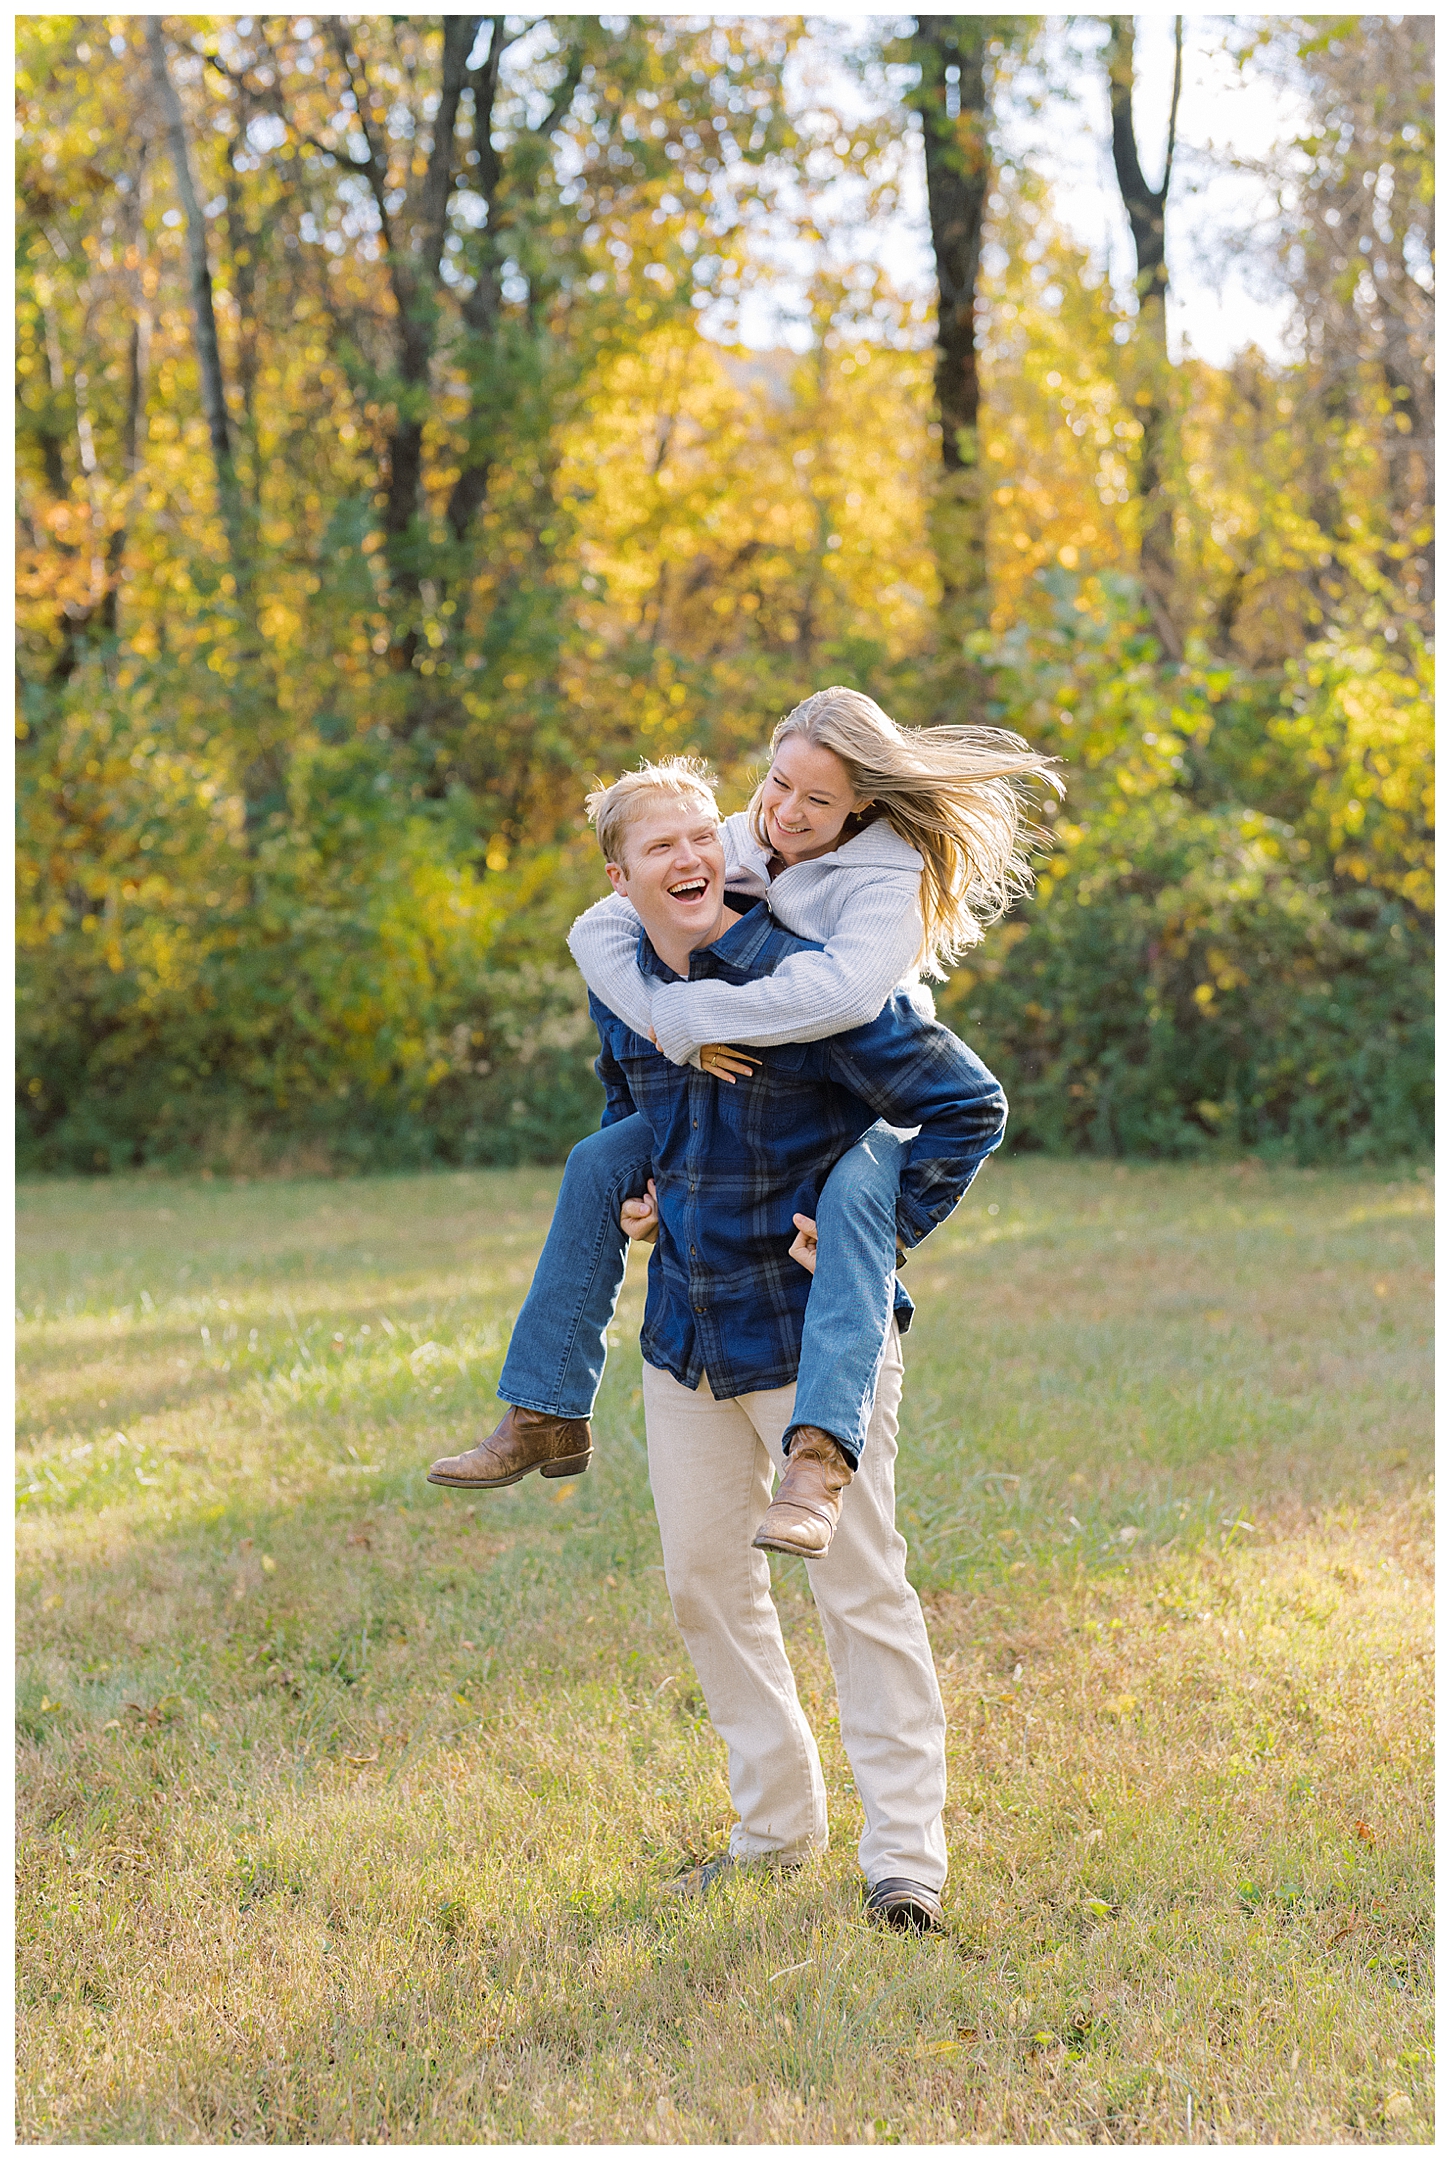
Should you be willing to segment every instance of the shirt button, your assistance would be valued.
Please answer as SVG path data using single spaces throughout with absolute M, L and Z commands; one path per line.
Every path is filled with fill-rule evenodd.
M 694 1308 L 697 1313 L 703 1313 L 705 1309 L 704 1305 L 698 1304 Z

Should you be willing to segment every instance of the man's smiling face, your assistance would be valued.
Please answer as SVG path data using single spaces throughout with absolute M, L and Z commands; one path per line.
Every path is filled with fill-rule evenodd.
M 626 862 L 605 865 L 612 885 L 632 903 L 660 957 L 682 974 L 679 958 L 714 941 L 723 932 L 725 861 L 717 811 L 701 797 L 662 792 L 644 798 L 626 825 L 622 849 Z

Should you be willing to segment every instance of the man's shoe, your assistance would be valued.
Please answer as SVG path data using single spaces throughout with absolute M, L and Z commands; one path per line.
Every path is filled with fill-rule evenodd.
M 828 1550 L 840 1517 L 841 1496 L 855 1474 L 834 1438 L 819 1428 L 805 1424 L 795 1431 L 782 1479 L 753 1539 L 754 1547 L 815 1560 Z
M 705 1896 L 716 1887 L 725 1876 L 744 1870 L 784 1875 L 797 1872 L 804 1863 L 800 1861 L 777 1861 L 762 1856 L 754 1858 L 738 1858 L 726 1852 L 688 1869 L 664 1886 L 667 1895 L 684 1899 L 693 1899 Z
M 943 1932 L 945 1923 L 941 1903 L 937 1893 L 923 1885 L 907 1878 L 885 1878 L 868 1887 L 865 1896 L 865 1908 L 868 1916 L 879 1924 L 914 1933 Z
M 729 1852 L 718 1855 L 685 1871 L 664 1885 L 666 1895 L 682 1899 L 700 1899 L 714 1889 L 725 1875 L 735 1870 L 738 1864 Z
M 511 1485 L 535 1469 L 548 1478 L 580 1475 L 589 1468 L 592 1450 L 591 1428 L 587 1419 L 570 1419 L 510 1405 L 494 1432 L 466 1453 L 437 1460 L 427 1474 L 429 1482 L 457 1488 L 491 1488 Z

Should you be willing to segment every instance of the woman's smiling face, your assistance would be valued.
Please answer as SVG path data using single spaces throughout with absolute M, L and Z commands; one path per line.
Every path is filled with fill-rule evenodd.
M 761 791 L 762 822 L 772 848 L 787 865 L 809 860 L 831 851 L 836 846 L 847 818 L 867 806 L 867 798 L 856 796 L 846 765 L 835 753 L 798 735 L 789 735 L 779 744 Z

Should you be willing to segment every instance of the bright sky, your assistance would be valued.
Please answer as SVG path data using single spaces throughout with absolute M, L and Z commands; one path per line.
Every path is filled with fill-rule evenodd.
M 1219 366 L 1252 341 L 1273 358 L 1283 358 L 1288 301 L 1274 292 L 1271 272 L 1235 260 L 1227 243 L 1246 234 L 1272 208 L 1263 183 L 1232 168 L 1233 158 L 1265 159 L 1274 144 L 1300 130 L 1297 105 L 1261 64 L 1239 69 L 1224 48 L 1236 18 L 1221 15 L 1184 18 L 1184 73 L 1174 179 L 1167 210 L 1170 342 L 1176 359 L 1187 347 Z M 1099 18 L 1048 17 L 1047 48 L 1001 116 L 1005 150 L 1050 179 L 1058 217 L 1106 267 L 1113 285 L 1126 290 L 1134 276 L 1131 238 L 1112 169 L 1106 80 L 1099 52 L 1106 32 Z M 928 292 L 934 283 L 920 152 L 907 177 L 902 215 L 869 234 L 843 224 L 839 252 L 887 263 L 898 286 Z M 1138 15 L 1136 111 L 1140 153 L 1150 182 L 1161 175 L 1173 65 L 1172 14 Z M 860 90 L 835 56 L 867 26 L 865 9 L 812 16 L 811 65 L 846 109 L 862 110 Z M 748 302 L 735 335 L 751 346 L 806 345 L 807 332 L 795 315 L 792 264 L 786 253 L 779 287 Z

